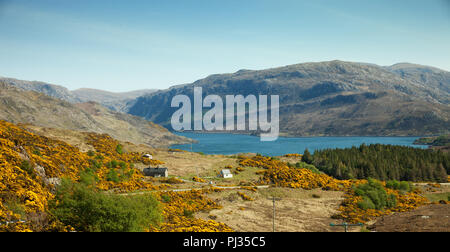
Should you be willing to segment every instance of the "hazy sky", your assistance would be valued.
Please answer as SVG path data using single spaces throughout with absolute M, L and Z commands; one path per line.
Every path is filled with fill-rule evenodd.
M 0 0 L 0 76 L 29 80 L 38 80 L 62 85 L 74 89 L 85 87 L 117 91 L 151 88 L 163 89 L 176 84 L 190 83 L 211 74 L 233 72 L 242 69 L 261 69 L 311 61 L 342 60 L 374 63 L 381 65 L 389 65 L 400 62 L 409 62 L 434 66 L 450 71 L 450 0 L 327 0 L 302 1 L 298 0 L 164 0 L 152 1 L 146 0 L 100 1 L 72 0 Z

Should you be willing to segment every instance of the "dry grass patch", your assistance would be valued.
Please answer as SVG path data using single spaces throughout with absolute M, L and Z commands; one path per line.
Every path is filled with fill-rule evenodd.
M 337 213 L 338 206 L 342 200 L 342 192 L 315 190 L 309 190 L 285 188 L 269 188 L 265 189 L 260 189 L 256 192 L 252 192 L 247 190 L 238 190 L 255 199 L 252 201 L 245 201 L 238 195 L 236 190 L 227 190 L 210 194 L 209 197 L 218 202 L 224 208 L 214 210 L 207 214 L 199 214 L 198 217 L 208 219 L 210 214 L 218 221 L 225 223 L 237 231 L 246 232 L 268 232 L 272 231 L 272 212 L 273 214 L 272 202 L 269 198 L 273 196 L 282 198 L 282 200 L 276 202 L 276 231 L 287 232 L 292 232 L 315 231 L 321 232 L 330 231 L 344 231 L 328 226 L 332 222 L 336 222 L 330 217 Z M 313 198 L 313 194 L 320 195 L 320 198 Z

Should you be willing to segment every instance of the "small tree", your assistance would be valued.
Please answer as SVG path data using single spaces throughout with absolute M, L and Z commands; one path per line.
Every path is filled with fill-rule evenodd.
M 307 148 L 306 148 L 302 157 L 302 161 L 308 164 L 312 164 L 313 162 L 313 158 L 311 154 Z
M 93 186 L 88 186 L 82 183 L 73 183 L 71 180 L 63 179 L 61 184 L 58 188 L 54 199 L 49 202 L 50 213 L 60 221 L 66 225 L 74 227 L 77 231 L 88 232 L 139 232 L 144 231 L 152 226 L 157 226 L 162 219 L 159 202 L 151 195 L 122 196 L 100 192 L 96 191 Z

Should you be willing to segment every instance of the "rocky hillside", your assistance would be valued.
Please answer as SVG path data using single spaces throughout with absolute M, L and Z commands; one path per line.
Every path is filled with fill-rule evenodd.
M 288 135 L 303 136 L 333 135 L 337 136 L 358 135 L 423 135 L 436 134 L 449 131 L 450 105 L 450 73 L 434 68 L 403 63 L 388 67 L 383 67 L 371 64 L 336 61 L 329 62 L 306 63 L 258 71 L 242 70 L 232 74 L 221 74 L 213 75 L 190 84 L 177 86 L 141 97 L 127 104 L 126 111 L 131 114 L 141 116 L 170 128 L 170 118 L 175 110 L 170 105 L 173 95 L 184 94 L 192 97 L 194 85 L 203 87 L 203 95 L 216 94 L 223 97 L 230 94 L 254 95 L 263 94 L 280 95 L 280 131 Z
M 47 83 L 38 81 L 28 81 L 11 78 L 0 77 L 0 83 L 10 85 L 22 90 L 34 91 L 45 94 L 52 97 L 70 102 L 74 103 L 77 102 L 81 102 L 81 100 L 74 95 L 66 88 L 62 86 Z
M 0 77 L 0 83 L 3 83 L 11 85 L 23 90 L 35 91 L 59 99 L 72 103 L 77 103 L 94 101 L 110 109 L 117 111 L 121 111 L 124 105 L 131 100 L 141 96 L 155 92 L 157 90 L 151 89 L 139 90 L 128 92 L 118 92 L 120 93 L 111 92 L 95 89 L 84 88 L 71 91 L 62 86 L 38 81 L 28 81 L 9 78 L 4 78 Z
M 138 117 L 109 110 L 98 104 L 93 102 L 74 104 L 32 91 L 25 91 L 5 83 L 0 83 L 0 119 L 14 123 L 22 123 L 45 127 L 100 133 L 105 133 L 121 141 L 125 141 L 157 147 L 162 146 L 167 146 L 173 144 L 187 142 L 188 139 L 174 135 L 162 127 Z

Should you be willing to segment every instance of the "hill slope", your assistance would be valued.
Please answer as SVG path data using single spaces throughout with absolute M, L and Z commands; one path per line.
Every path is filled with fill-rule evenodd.
M 164 128 L 153 123 L 138 117 L 109 110 L 93 102 L 77 104 L 75 105 L 68 102 L 56 99 L 43 94 L 32 91 L 25 91 L 4 83 L 0 82 L 0 120 L 4 120 L 15 123 L 19 123 L 32 124 L 37 126 L 100 133 L 105 133 L 121 141 L 127 141 L 139 144 L 146 144 L 152 146 L 167 146 L 176 143 L 187 142 L 186 138 L 177 136 L 169 132 Z
M 140 97 L 127 104 L 126 111 L 131 114 L 141 116 L 170 128 L 170 117 L 176 109 L 170 107 L 171 98 L 178 94 L 185 94 L 192 97 L 194 86 L 202 86 L 204 95 L 215 94 L 223 97 L 230 94 L 254 95 L 263 94 L 280 95 L 280 131 L 286 134 L 299 136 L 322 135 L 426 135 L 440 133 L 449 131 L 450 105 L 450 73 L 438 69 L 408 64 L 401 64 L 388 67 L 382 67 L 371 64 L 336 61 L 316 63 L 306 63 L 258 71 L 242 70 L 232 74 L 224 74 L 212 75 L 188 85 L 181 85 Z

